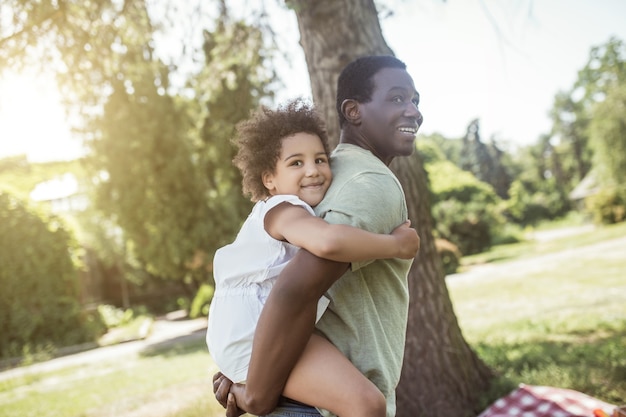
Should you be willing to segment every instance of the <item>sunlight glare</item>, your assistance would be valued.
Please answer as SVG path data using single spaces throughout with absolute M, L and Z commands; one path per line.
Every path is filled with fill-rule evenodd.
M 19 74 L 9 72 L 0 79 L 0 159 L 9 156 L 25 154 L 30 162 L 39 162 L 75 159 L 82 154 L 81 147 L 79 140 L 71 137 L 70 131 L 54 79 L 51 75 L 44 75 L 26 72 Z

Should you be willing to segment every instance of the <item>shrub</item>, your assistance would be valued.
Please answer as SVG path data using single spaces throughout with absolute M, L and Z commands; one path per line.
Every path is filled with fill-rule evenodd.
M 111 305 L 105 304 L 97 306 L 97 310 L 103 323 L 108 329 L 116 327 L 127 324 L 131 322 L 135 315 L 132 309 L 128 309 L 124 310 Z
M 91 339 L 90 327 L 81 313 L 77 271 L 72 258 L 73 239 L 59 218 L 39 214 L 23 202 L 11 195 L 0 190 L 0 285 L 0 357 L 18 356 L 27 351 L 34 351 L 51 346 L 64 346 L 84 342 Z
M 451 242 L 447 240 L 443 239 L 435 239 L 435 245 L 443 266 L 444 272 L 447 275 L 454 274 L 458 269 L 460 265 L 460 261 L 462 256 L 457 246 Z
M 190 310 L 189 315 L 191 318 L 195 318 L 208 315 L 209 306 L 214 294 L 214 287 L 207 284 L 203 284 L 199 289 L 194 298 Z
M 475 178 L 471 173 L 463 171 L 448 161 L 439 161 L 428 164 L 427 169 L 431 183 L 431 190 L 434 196 L 433 215 L 437 236 L 450 241 L 457 245 L 462 254 L 467 255 L 481 252 L 491 247 L 493 235 L 500 229 L 503 219 L 498 210 L 500 199 L 491 186 Z
M 585 202 L 587 210 L 592 214 L 596 223 L 609 224 L 619 223 L 626 220 L 626 191 L 621 191 L 617 188 L 603 188 L 596 194 L 586 198 Z
M 571 208 L 570 202 L 559 190 L 554 180 L 552 179 L 544 181 L 539 185 L 517 179 L 513 182 L 509 190 L 510 198 L 506 202 L 506 212 L 509 218 L 522 225 L 535 225 L 544 220 L 552 220 L 560 217 L 566 214 Z

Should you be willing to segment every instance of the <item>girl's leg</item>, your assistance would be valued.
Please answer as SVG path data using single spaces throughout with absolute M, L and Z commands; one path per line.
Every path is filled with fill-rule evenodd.
M 327 340 L 321 336 L 313 334 L 300 358 L 291 373 L 286 384 L 283 394 L 287 397 L 300 402 L 328 410 L 341 417 L 386 417 L 386 402 L 383 395 L 374 384 L 370 381 L 333 345 Z

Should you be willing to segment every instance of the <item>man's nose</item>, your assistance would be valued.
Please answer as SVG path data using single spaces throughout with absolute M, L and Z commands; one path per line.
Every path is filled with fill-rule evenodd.
M 422 124 L 423 120 L 423 116 L 417 105 L 413 104 L 415 103 L 410 103 L 407 107 L 405 112 L 405 116 L 413 118 L 417 121 L 418 127 Z

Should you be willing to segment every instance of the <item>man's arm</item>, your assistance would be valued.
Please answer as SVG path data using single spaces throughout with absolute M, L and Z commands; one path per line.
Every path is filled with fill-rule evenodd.
M 279 275 L 266 302 L 256 328 L 250 365 L 245 385 L 235 383 L 231 389 L 235 396 L 239 407 L 255 415 L 267 414 L 275 408 L 290 372 L 302 353 L 314 329 L 318 300 L 336 280 L 340 278 L 350 265 L 319 258 L 304 250 L 300 250 Z

